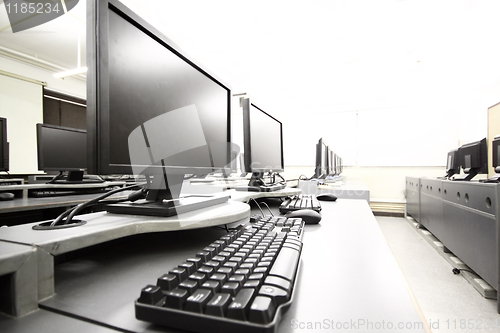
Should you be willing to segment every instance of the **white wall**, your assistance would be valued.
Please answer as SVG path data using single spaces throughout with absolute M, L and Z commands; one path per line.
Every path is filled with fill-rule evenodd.
M 36 123 L 43 122 L 42 103 L 42 86 L 38 84 L 0 75 L 0 116 L 7 119 L 7 139 L 9 143 L 9 172 L 12 174 L 25 174 L 38 173 L 37 162 L 36 127 Z
M 47 83 L 47 88 L 86 99 L 86 82 L 83 80 L 70 77 L 62 79 L 57 79 L 53 77 L 54 71 L 49 70 L 24 63 L 20 61 L 0 55 L 0 70 L 16 74 Z
M 36 143 L 36 123 L 43 123 L 43 106 L 42 85 L 6 76 L 0 74 L 0 117 L 7 118 L 7 132 L 10 150 L 9 173 L 13 175 L 18 174 L 31 174 L 38 173 Z M 56 79 L 52 76 L 54 72 L 0 56 L 0 70 L 38 81 L 47 82 L 47 88 L 83 98 L 86 96 L 86 83 L 72 78 Z

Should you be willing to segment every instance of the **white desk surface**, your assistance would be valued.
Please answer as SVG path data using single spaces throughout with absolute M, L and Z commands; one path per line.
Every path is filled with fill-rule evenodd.
M 305 229 L 303 254 L 293 303 L 283 317 L 277 332 L 329 332 L 333 330 L 341 332 L 428 332 L 426 323 L 366 201 L 362 200 L 339 199 L 335 202 L 323 202 L 322 221 L 317 225 L 307 225 Z M 85 318 L 86 321 L 136 332 L 173 332 L 169 329 L 135 320 L 133 302 L 146 284 L 155 282 L 157 277 L 183 260 L 223 231 L 210 228 L 205 231 L 186 230 L 175 233 L 143 235 L 139 238 L 131 239 L 130 246 L 115 251 L 111 250 L 65 263 L 55 267 L 56 295 L 42 303 L 45 307 L 64 313 L 57 316 L 43 310 L 16 320 L 0 316 L 0 331 L 21 332 L 34 325 L 33 318 L 37 317 L 39 331 L 75 330 L 77 323 L 66 323 L 69 319 L 65 314 Z M 115 223 L 114 219 L 107 219 L 111 226 Z M 164 245 L 155 245 L 154 239 Z M 56 317 L 49 321 L 46 316 Z M 81 236 L 73 235 L 75 241 Z M 95 326 L 100 329 L 104 326 Z

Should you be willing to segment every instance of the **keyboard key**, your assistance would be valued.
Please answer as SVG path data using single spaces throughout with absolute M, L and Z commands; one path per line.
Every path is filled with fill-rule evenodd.
M 205 314 L 214 316 L 223 317 L 225 316 L 226 311 L 228 307 L 231 302 L 231 295 L 226 293 L 218 293 L 213 296 L 213 297 L 207 304 L 205 310 Z
M 178 288 L 186 290 L 188 293 L 188 295 L 191 295 L 199 286 L 198 282 L 194 280 L 188 279 L 186 279 L 179 284 Z
M 171 290 L 178 286 L 178 285 L 180 281 L 178 279 L 176 275 L 170 274 L 165 274 L 163 275 L 157 279 L 157 286 L 159 286 L 162 290 L 167 291 Z
M 281 277 L 286 279 L 290 281 L 293 281 L 299 260 L 299 251 L 287 247 L 283 247 L 280 251 L 268 275 L 273 275 Z
M 271 298 L 273 302 L 276 307 L 284 303 L 289 300 L 290 296 L 288 292 L 278 287 L 267 285 L 263 285 L 259 290 L 258 294 L 263 296 L 267 296 Z
M 270 297 L 260 296 L 256 296 L 250 308 L 249 313 L 249 321 L 256 323 L 263 324 L 267 324 L 271 322 L 274 316 L 276 308 L 273 301 Z
M 291 283 L 287 280 L 284 279 L 280 277 L 274 276 L 269 276 L 265 279 L 264 283 L 268 285 L 276 286 L 281 288 L 288 292 L 289 292 L 291 287 Z
M 186 269 L 181 267 L 176 267 L 169 271 L 169 274 L 172 274 L 177 276 L 179 281 L 182 281 L 188 277 L 188 273 Z
M 187 299 L 185 305 L 185 310 L 187 311 L 199 313 L 203 313 L 203 311 L 210 298 L 212 295 L 212 291 L 207 289 L 204 289 L 200 288 L 190 296 Z
M 243 320 L 247 320 L 247 314 L 250 307 L 252 298 L 254 294 L 254 289 L 245 288 L 240 290 L 236 296 L 233 301 L 229 306 L 227 310 L 227 317 L 229 318 Z
M 239 283 L 237 282 L 228 282 L 224 284 L 221 289 L 221 292 L 225 293 L 229 293 L 232 296 L 236 296 L 236 295 L 239 291 L 241 288 Z
M 221 287 L 221 283 L 219 281 L 213 280 L 208 280 L 201 285 L 202 288 L 211 290 L 213 294 L 214 294 L 220 291 Z
M 163 297 L 163 294 L 160 287 L 158 286 L 149 285 L 147 286 L 141 290 L 141 294 L 139 299 L 137 301 L 141 303 L 154 305 L 158 303 Z
M 180 288 L 176 288 L 172 290 L 165 293 L 166 297 L 166 299 L 165 306 L 168 307 L 176 309 L 182 309 L 185 302 L 189 295 L 187 290 Z

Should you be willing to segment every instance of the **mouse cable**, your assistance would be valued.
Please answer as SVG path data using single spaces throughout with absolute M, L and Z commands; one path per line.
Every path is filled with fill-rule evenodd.
M 263 218 L 265 215 L 261 207 L 260 208 L 260 204 L 253 198 L 250 198 L 250 200 L 251 200 L 256 203 L 256 204 L 262 215 Z
M 272 217 L 273 216 L 274 218 L 274 215 L 270 208 L 266 202 L 261 202 L 261 204 L 265 205 L 270 213 Z
M 117 193 L 146 185 L 146 183 L 140 183 L 112 190 L 92 199 L 78 205 L 64 212 L 57 217 L 49 226 L 55 226 L 61 224 L 69 224 L 74 216 L 79 212 L 86 208 L 99 203 L 103 199 L 107 198 L 107 197 Z M 129 200 L 130 195 L 127 199 L 117 200 L 119 201 L 125 201 Z M 142 187 L 139 191 L 145 191 Z M 137 195 L 135 191 L 132 195 Z M 65 217 L 67 217 L 65 221 L 62 222 Z

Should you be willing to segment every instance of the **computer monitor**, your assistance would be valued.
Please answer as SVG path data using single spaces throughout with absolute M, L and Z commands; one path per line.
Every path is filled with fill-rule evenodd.
M 84 172 L 87 167 L 87 134 L 86 130 L 38 123 L 36 126 L 37 145 L 38 170 L 45 171 L 59 171 L 61 174 L 48 183 L 58 183 L 83 181 L 83 176 Z M 66 170 L 68 174 L 66 178 L 61 177 Z
M 148 179 L 146 200 L 133 203 L 127 203 L 108 207 L 108 211 L 116 213 L 126 213 L 169 216 L 194 209 L 209 206 L 228 198 L 209 198 L 205 196 L 190 196 L 186 198 L 179 198 L 185 175 L 206 174 L 229 167 L 231 155 L 230 113 L 231 91 L 229 87 L 206 69 L 192 60 L 169 39 L 117 0 L 88 1 L 87 40 L 87 95 L 88 171 L 95 174 L 143 174 Z
M 274 174 L 284 171 L 283 142 L 283 130 L 281 122 L 251 102 L 249 98 L 242 99 L 243 112 L 244 160 L 245 171 L 253 173 L 248 185 L 249 187 L 266 185 L 263 179 L 265 173 Z
M 450 178 L 454 175 L 460 173 L 460 160 L 459 149 L 455 149 L 453 150 L 452 150 L 447 153 L 446 174 L 443 178 L 449 179 Z
M 328 176 L 333 176 L 335 175 L 336 161 L 336 155 L 328 146 L 328 152 L 327 150 L 328 158 Z
M 9 144 L 7 140 L 7 119 L 5 118 L 0 118 L 0 171 L 9 171 Z
M 487 151 L 486 138 L 482 139 L 482 140 L 466 144 L 460 147 L 459 152 L 460 165 L 466 175 L 463 177 L 457 177 L 453 180 L 463 180 L 468 181 L 475 177 L 478 174 L 485 174 L 488 172 L 487 163 Z
M 494 169 L 495 173 L 499 174 L 500 172 L 500 134 L 493 139 L 492 144 L 492 166 Z
M 492 158 L 491 165 L 494 169 L 495 175 L 487 179 L 486 182 L 491 183 L 496 183 L 500 182 L 500 135 L 496 135 L 492 141 Z
M 341 156 L 336 155 L 336 175 L 340 175 L 343 171 L 343 160 Z
M 328 161 L 329 157 L 329 153 L 328 146 L 321 137 L 316 145 L 315 172 L 313 178 L 324 179 L 329 173 L 329 163 Z

